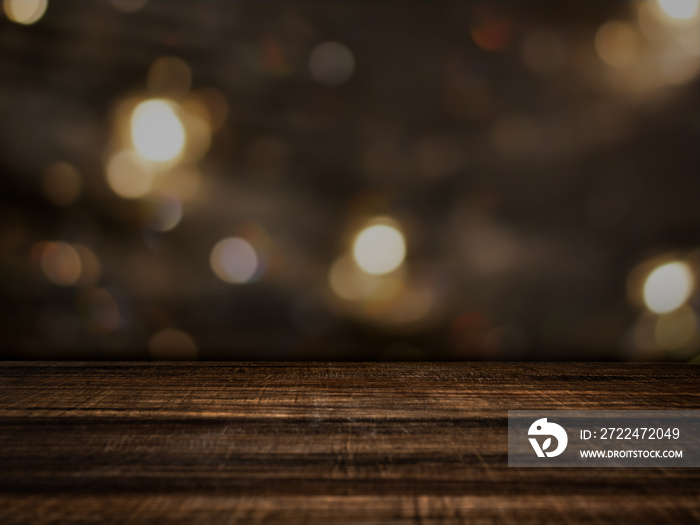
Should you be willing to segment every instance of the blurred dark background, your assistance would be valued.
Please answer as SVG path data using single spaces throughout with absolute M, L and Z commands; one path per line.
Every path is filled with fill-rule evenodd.
M 700 69 L 700 18 L 697 0 L 488 2 L 248 2 L 4 0 L 0 30 L 0 359 L 416 359 L 693 360 L 698 354 L 698 278 L 700 214 L 698 73 Z

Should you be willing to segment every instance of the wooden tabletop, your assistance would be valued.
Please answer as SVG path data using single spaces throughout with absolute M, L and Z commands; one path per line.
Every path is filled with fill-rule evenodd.
M 700 523 L 700 468 L 509 468 L 507 464 L 507 409 L 700 409 L 700 369 L 691 365 L 656 364 L 444 363 L 0 363 L 0 524 L 83 523 L 383 523 Z

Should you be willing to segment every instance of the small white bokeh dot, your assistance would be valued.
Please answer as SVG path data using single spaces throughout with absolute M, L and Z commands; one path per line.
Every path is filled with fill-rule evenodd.
M 658 314 L 668 313 L 682 306 L 690 296 L 694 287 L 694 280 L 692 272 L 686 263 L 675 261 L 658 267 L 650 273 L 645 282 L 643 291 L 645 303 L 649 309 Z
M 329 86 L 338 86 L 348 81 L 355 69 L 355 60 L 353 55 L 349 48 L 341 43 L 333 41 L 327 41 L 316 46 L 311 53 L 309 60 L 309 69 L 313 78 L 320 83 Z
M 358 266 L 367 273 L 374 275 L 381 275 L 391 272 L 400 266 L 404 260 L 406 252 L 405 240 L 402 233 L 395 227 L 385 224 L 375 224 L 362 230 L 355 239 L 353 250 L 353 256 Z

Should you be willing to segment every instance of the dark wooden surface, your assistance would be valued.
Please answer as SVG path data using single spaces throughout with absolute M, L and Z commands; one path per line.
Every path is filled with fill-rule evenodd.
M 261 363 L 206 364 L 94 363 L 0 363 L 0 523 L 418 523 L 700 523 L 700 468 L 552 469 L 507 468 L 507 409 L 700 409 L 700 369 L 691 365 L 418 363 L 413 364 Z

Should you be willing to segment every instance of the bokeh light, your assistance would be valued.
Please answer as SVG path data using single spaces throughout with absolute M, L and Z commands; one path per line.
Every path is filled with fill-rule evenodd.
M 80 275 L 77 284 L 81 286 L 91 286 L 97 283 L 101 276 L 101 264 L 99 258 L 91 248 L 81 244 L 74 244 L 73 247 L 78 254 L 80 259 L 81 267 Z
M 206 117 L 190 113 L 185 111 L 183 115 L 183 124 L 186 131 L 187 141 L 185 151 L 186 157 L 191 161 L 195 161 L 201 159 L 209 150 L 211 143 L 211 131 L 210 126 Z
M 355 66 L 355 60 L 353 55 L 349 48 L 340 42 L 329 41 L 318 45 L 312 52 L 309 59 L 309 69 L 313 78 L 320 83 L 329 86 L 338 86 L 348 81 L 354 72 Z
M 185 144 L 185 129 L 182 122 L 177 114 L 173 103 L 158 98 L 141 102 L 134 110 L 131 116 L 131 135 L 134 148 L 143 158 L 154 162 L 166 162 L 177 158 L 183 151 Z
M 501 51 L 506 48 L 510 41 L 513 33 L 511 24 L 508 20 L 494 18 L 486 21 L 471 30 L 471 35 L 475 43 L 481 48 L 488 51 Z
M 74 166 L 64 162 L 57 162 L 50 165 L 46 170 L 44 174 L 43 187 L 47 199 L 55 205 L 61 207 L 68 206 L 74 202 L 80 195 L 82 188 L 82 178 Z
M 87 324 L 89 328 L 98 333 L 109 333 L 119 328 L 123 321 L 123 318 L 117 301 L 113 295 L 108 291 L 102 288 L 89 288 L 81 293 L 76 300 L 78 308 Z
M 389 273 L 400 266 L 406 256 L 406 248 L 403 234 L 394 226 L 387 224 L 374 224 L 363 229 L 357 236 L 353 244 L 353 256 L 355 261 L 360 268 L 369 274 L 378 275 Z
M 126 150 L 118 153 L 111 158 L 107 165 L 106 174 L 107 181 L 110 187 L 115 193 L 121 197 L 129 199 L 142 197 L 147 194 L 151 187 L 152 181 L 152 174 L 146 163 L 132 150 Z
M 397 272 L 381 275 L 374 275 L 361 270 L 350 256 L 343 256 L 334 262 L 328 273 L 328 281 L 332 291 L 339 297 L 347 301 L 359 301 L 380 302 L 389 300 L 398 294 L 403 286 L 403 277 Z
M 45 12 L 48 6 L 48 0 L 4 0 L 3 3 L 4 10 L 8 18 L 14 22 L 25 25 L 30 25 L 41 19 Z
M 411 277 L 405 266 L 401 266 L 395 271 L 379 275 L 367 273 L 360 268 L 350 255 L 344 255 L 335 261 L 328 272 L 328 283 L 333 293 L 342 300 L 341 309 L 365 321 L 403 331 L 415 329 L 428 318 L 436 301 L 435 291 L 429 282 Z
M 351 301 L 360 299 L 367 295 L 367 290 L 364 289 L 362 278 L 363 273 L 359 272 L 357 267 L 350 257 L 341 257 L 331 265 L 328 275 L 328 281 L 332 291 L 340 298 Z
M 680 262 L 671 262 L 658 267 L 649 274 L 644 284 L 643 294 L 646 305 L 653 312 L 661 314 L 670 312 L 682 306 L 687 300 L 692 292 L 694 285 L 693 275 L 686 263 Z
M 180 358 L 373 359 L 421 356 L 427 359 L 684 360 L 700 353 L 698 285 L 700 262 L 696 141 L 700 128 L 695 88 L 700 70 L 699 0 L 558 3 L 428 2 L 408 8 L 398 4 L 291 4 L 281 11 L 274 3 L 193 2 L 185 10 L 167 2 L 112 0 L 105 2 L 54 2 L 31 28 L 11 21 L 35 21 L 47 7 L 44 0 L 2 0 L 8 16 L 0 42 L 3 69 L 0 216 L 0 300 L 7 326 L 0 343 L 7 357 L 29 358 L 39 349 L 54 358 L 179 358 L 173 349 L 185 348 Z
M 608 65 L 614 67 L 623 67 L 629 65 L 634 62 L 640 51 L 641 43 L 640 36 L 630 23 L 615 21 L 611 21 L 603 24 L 599 29 L 595 37 L 595 47 L 600 59 Z
M 166 232 L 171 230 L 177 226 L 182 218 L 183 214 L 183 209 L 181 201 L 176 196 L 170 195 L 156 195 L 146 203 L 146 208 L 145 212 L 147 225 L 150 229 L 160 232 Z
M 697 16 L 700 5 L 700 0 L 657 0 L 658 5 L 664 13 L 674 19 L 681 20 L 687 20 Z
M 232 237 L 219 241 L 214 247 L 211 253 L 210 260 L 211 267 L 215 274 L 223 281 L 234 284 L 239 284 L 249 282 L 255 277 L 258 269 L 259 258 L 255 250 L 251 244 L 242 238 Z
M 54 284 L 62 286 L 71 286 L 77 283 L 81 275 L 82 265 L 81 259 L 79 253 L 74 247 L 67 243 L 61 242 L 49 242 L 44 245 L 40 255 L 41 267 L 47 279 Z
M 195 360 L 198 356 L 198 351 L 197 346 L 193 339 L 185 332 L 172 328 L 166 328 L 153 335 L 149 342 L 149 352 L 153 360 Z
M 637 17 L 638 25 L 647 42 L 636 73 L 629 83 L 647 85 L 656 90 L 667 86 L 682 85 L 692 81 L 700 71 L 700 34 L 697 10 L 691 19 L 677 19 L 665 13 L 657 2 L 641 2 L 638 4 Z
M 177 98 L 182 98 L 190 91 L 192 80 L 192 73 L 190 67 L 182 60 L 176 57 L 163 57 L 156 60 L 151 66 L 148 72 L 147 79 L 147 85 L 150 92 L 157 96 Z
M 197 166 L 185 164 L 177 167 L 158 178 L 154 180 L 154 187 L 156 191 L 163 194 L 175 196 L 181 200 L 189 200 L 194 198 L 202 188 L 202 175 Z
M 392 306 L 388 314 L 389 321 L 399 324 L 413 325 L 424 319 L 429 313 L 435 302 L 435 297 L 430 287 L 425 285 L 420 286 L 414 285 L 408 285 L 401 288 L 401 292 Z

